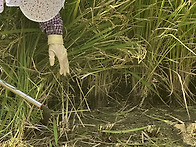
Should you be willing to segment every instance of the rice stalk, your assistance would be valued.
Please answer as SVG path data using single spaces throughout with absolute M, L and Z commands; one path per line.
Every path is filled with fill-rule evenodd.
M 180 86 L 174 81 L 168 81 L 167 75 L 167 71 L 165 70 L 168 64 L 168 60 L 170 61 L 169 68 L 174 69 L 172 70 L 177 70 L 178 74 L 179 67 L 183 67 L 180 71 L 182 77 L 186 77 L 186 80 L 189 81 L 187 75 L 182 71 L 190 71 L 191 67 L 194 62 L 195 54 L 192 49 L 187 46 L 193 38 L 192 33 L 190 32 L 195 32 L 195 26 L 190 22 L 195 22 L 191 19 L 194 14 L 190 12 L 193 7 L 188 5 L 188 3 L 184 1 L 181 3 L 174 3 L 170 1 L 169 2 L 165 1 L 158 1 L 144 2 L 142 3 L 138 1 L 138 6 L 144 8 L 138 9 L 135 12 L 136 21 L 133 23 L 137 25 L 135 25 L 134 30 L 134 34 L 140 36 L 145 39 L 148 45 L 147 48 L 148 53 L 143 63 L 146 67 L 146 69 L 139 69 L 141 75 L 145 77 L 146 81 L 150 84 L 152 84 L 158 88 L 166 87 L 167 90 L 169 86 L 174 89 L 169 92 L 175 93 L 176 96 L 180 99 L 176 94 L 179 93 L 177 86 Z M 176 36 L 175 39 L 167 38 L 161 36 L 169 36 L 167 35 Z M 169 77 L 178 79 L 175 74 Z M 183 64 L 178 65 L 178 61 L 183 61 Z M 187 48 L 187 52 L 182 49 Z M 188 67 L 184 61 L 188 62 Z M 144 94 L 144 99 L 148 96 Z M 159 79 L 159 77 L 164 77 L 166 78 Z M 157 83 L 153 83 L 153 81 L 158 81 Z M 193 73 L 189 72 L 189 76 Z M 162 85 L 162 79 L 166 79 L 164 80 Z M 145 28 L 145 31 L 140 31 Z M 188 28 L 184 26 L 189 26 L 189 30 Z M 189 84 L 187 83 L 187 89 Z M 144 87 L 141 89 L 145 89 L 145 86 Z M 191 3 L 194 5 L 196 3 Z M 145 91 L 147 90 L 140 90 Z M 185 32 L 182 31 L 185 30 Z

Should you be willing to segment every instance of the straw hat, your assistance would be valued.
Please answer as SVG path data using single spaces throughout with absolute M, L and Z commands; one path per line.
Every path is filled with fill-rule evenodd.
M 23 14 L 29 19 L 33 21 L 39 22 L 43 22 L 47 21 L 51 19 L 58 14 L 61 9 L 64 5 L 65 0 L 6 0 L 6 5 L 9 6 L 19 6 Z M 3 0 L 0 0 L 0 8 L 1 6 L 1 1 L 3 4 Z M 0 10 L 1 12 L 1 7 Z M 3 12 L 3 9 L 2 10 Z

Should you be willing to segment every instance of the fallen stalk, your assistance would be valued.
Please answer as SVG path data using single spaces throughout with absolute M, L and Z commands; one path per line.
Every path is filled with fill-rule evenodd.
M 100 132 L 108 133 L 112 133 L 116 134 L 121 133 L 127 133 L 136 131 L 143 130 L 149 127 L 150 126 L 143 126 L 145 127 L 131 129 L 125 130 L 103 130 Z

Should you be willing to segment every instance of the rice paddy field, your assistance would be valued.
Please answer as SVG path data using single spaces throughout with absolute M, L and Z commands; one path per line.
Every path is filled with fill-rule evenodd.
M 27 20 L 18 7 L 6 7 L 0 18 L 0 78 L 48 107 L 51 111 L 51 117 L 47 126 L 40 122 L 43 116 L 43 111 L 0 85 L 0 147 L 100 147 L 125 147 L 129 146 L 136 147 L 144 146 L 155 147 L 179 147 L 196 146 L 196 20 L 196 2 L 192 0 L 66 0 L 64 8 L 60 12 L 64 24 L 63 33 L 64 45 L 67 49 L 70 66 L 70 74 L 66 76 L 60 76 L 58 60 L 52 68 L 48 59 L 48 53 L 47 36 L 40 29 L 38 23 Z

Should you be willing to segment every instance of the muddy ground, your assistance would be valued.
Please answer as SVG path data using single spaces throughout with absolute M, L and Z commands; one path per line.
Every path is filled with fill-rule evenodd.
M 75 126 L 70 133 L 69 138 L 70 138 L 70 142 L 66 144 L 67 146 L 86 147 L 92 146 L 93 147 L 100 146 L 98 147 L 126 146 L 141 147 L 139 146 L 160 147 L 181 147 L 196 146 L 196 126 L 194 121 L 196 120 L 196 109 L 192 108 L 189 109 L 191 118 L 191 121 L 188 116 L 186 109 L 180 108 L 169 108 L 164 106 L 157 108 L 143 108 L 131 107 L 124 110 L 117 110 L 112 107 L 106 107 L 99 109 L 95 110 L 91 112 L 84 113 L 82 120 L 85 127 L 82 127 L 82 125 Z
M 19 146 L 23 143 L 27 146 L 31 145 L 37 147 L 53 146 L 62 147 L 130 147 L 181 147 L 196 146 L 196 127 L 195 123 L 196 117 L 196 108 L 189 108 L 191 119 L 191 121 L 188 116 L 186 109 L 180 108 L 169 108 L 165 106 L 161 107 L 141 108 L 131 106 L 124 109 L 118 109 L 114 107 L 104 107 L 94 110 L 91 112 L 83 112 L 83 115 L 79 113 L 81 122 L 75 114 L 75 117 L 69 119 L 69 129 L 63 132 L 67 133 L 63 133 L 62 127 L 58 122 L 57 131 L 58 137 L 55 141 L 55 134 L 53 131 L 53 120 L 51 120 L 49 126 L 45 127 L 41 125 L 37 125 L 29 126 L 26 124 L 27 128 L 24 134 L 22 141 L 18 142 Z

